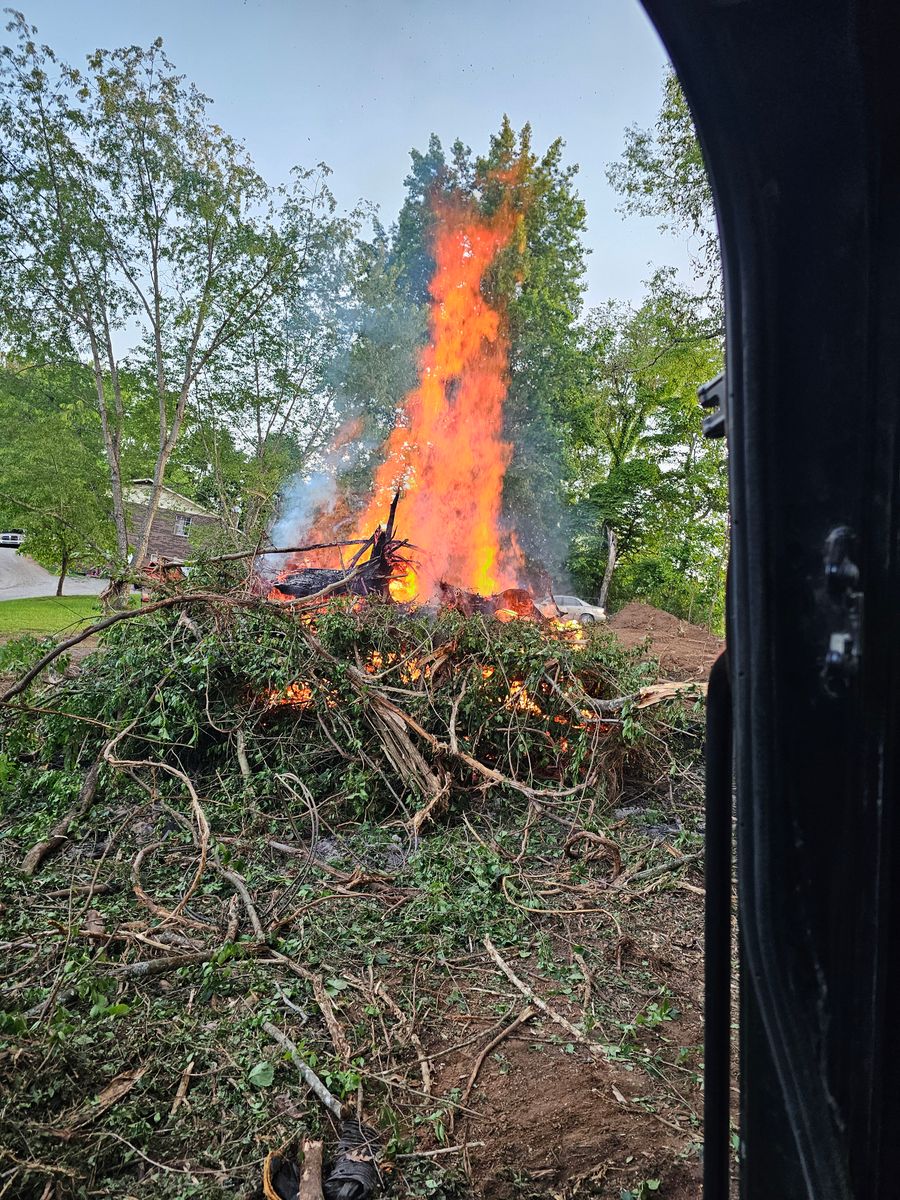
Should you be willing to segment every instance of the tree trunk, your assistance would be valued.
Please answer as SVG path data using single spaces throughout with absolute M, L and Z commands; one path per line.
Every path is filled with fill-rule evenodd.
M 598 603 L 601 608 L 606 609 L 608 595 L 617 559 L 617 541 L 615 532 L 607 525 L 606 530 L 608 546 L 608 556 L 600 591 Z
M 56 590 L 56 596 L 60 598 L 63 594 L 63 586 L 67 573 L 69 562 L 69 552 L 64 548 L 62 552 L 61 564 L 58 582 Z
M 125 506 L 123 495 L 118 438 L 110 420 L 109 406 L 107 404 L 102 365 L 99 348 L 95 337 L 92 332 L 90 338 L 97 399 L 97 406 L 101 422 L 101 428 L 110 478 L 117 551 L 123 566 L 127 559 L 128 543 Z

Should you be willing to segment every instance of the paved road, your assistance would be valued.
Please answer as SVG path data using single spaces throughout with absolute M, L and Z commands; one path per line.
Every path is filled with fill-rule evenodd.
M 28 557 L 17 553 L 9 547 L 0 548 L 0 600 L 20 599 L 55 595 L 58 578 Z M 100 594 L 106 584 L 107 580 L 80 576 L 69 576 L 64 582 L 64 595 Z

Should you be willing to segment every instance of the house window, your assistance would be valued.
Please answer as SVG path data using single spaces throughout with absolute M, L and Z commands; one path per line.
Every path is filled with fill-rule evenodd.
M 179 514 L 175 518 L 175 534 L 179 536 L 187 536 L 192 520 L 191 516 Z

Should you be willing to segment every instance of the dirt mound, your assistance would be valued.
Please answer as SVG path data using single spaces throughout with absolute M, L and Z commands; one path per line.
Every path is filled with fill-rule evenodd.
M 664 1177 L 666 1200 L 687 1200 L 696 1196 L 699 1184 L 697 1160 L 690 1152 L 690 1143 L 673 1119 L 680 1115 L 657 1100 L 652 1111 L 663 1126 L 656 1126 L 641 1105 L 643 1083 L 625 1069 L 612 1067 L 583 1053 L 566 1053 L 561 1046 L 546 1045 L 524 1034 L 507 1042 L 487 1065 L 472 1102 L 479 1107 L 479 1115 L 460 1131 L 461 1142 L 475 1141 L 468 1153 L 476 1191 L 485 1200 L 516 1200 L 523 1195 L 522 1183 L 526 1177 L 534 1190 L 526 1193 L 566 1200 L 576 1197 L 615 1196 L 642 1177 Z M 441 1082 L 446 1087 L 453 1072 L 447 1071 Z
M 633 647 L 649 639 L 649 654 L 659 659 L 661 677 L 679 681 L 707 679 L 712 664 L 724 648 L 724 640 L 716 637 L 707 630 L 676 617 L 664 611 L 641 602 L 631 602 L 609 619 L 608 626 L 624 646 Z

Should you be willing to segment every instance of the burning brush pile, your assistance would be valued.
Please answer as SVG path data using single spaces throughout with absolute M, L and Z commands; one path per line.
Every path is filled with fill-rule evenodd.
M 270 581 L 269 599 L 307 597 L 317 593 L 378 595 L 402 604 L 452 607 L 464 613 L 496 614 L 501 619 L 542 619 L 530 592 L 522 583 L 527 568 L 515 534 L 501 519 L 503 480 L 514 448 L 503 439 L 503 407 L 506 394 L 509 345 L 502 315 L 483 296 L 484 277 L 499 252 L 516 236 L 519 219 L 508 205 L 502 205 L 492 218 L 480 217 L 458 203 L 436 204 L 428 343 L 419 356 L 419 383 L 398 409 L 396 426 L 384 446 L 368 503 L 355 513 L 336 484 L 319 504 L 309 505 L 299 489 L 282 515 L 277 534 L 304 548 L 287 554 L 272 578 L 265 558 L 260 560 L 260 572 Z M 338 435 L 332 457 L 339 450 L 351 451 L 359 423 L 350 421 Z

